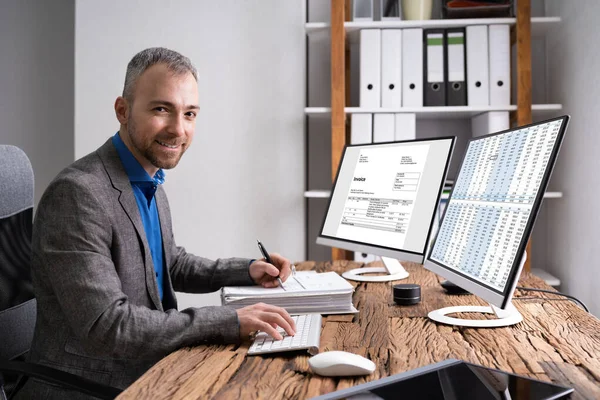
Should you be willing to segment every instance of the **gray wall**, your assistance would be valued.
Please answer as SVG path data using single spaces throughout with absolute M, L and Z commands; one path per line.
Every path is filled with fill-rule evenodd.
M 600 315 L 600 298 L 597 291 L 600 286 L 598 246 L 600 239 L 600 216 L 598 204 L 599 195 L 600 147 L 598 97 L 600 93 L 600 81 L 597 77 L 600 66 L 600 50 L 598 46 L 600 35 L 597 28 L 600 3 L 594 0 L 582 0 L 575 3 L 556 0 L 546 0 L 546 15 L 562 17 L 562 23 L 547 36 L 546 51 L 547 88 L 550 101 L 562 102 L 564 113 L 570 114 L 572 118 L 558 161 L 553 179 L 554 186 L 565 192 L 562 201 L 548 202 L 546 241 L 547 269 L 561 279 L 563 291 L 578 297 L 587 304 L 595 315 Z
M 261 258 L 255 240 L 260 237 L 270 252 L 278 252 L 295 261 L 305 259 L 305 219 L 303 194 L 305 181 L 304 115 L 306 66 L 304 24 L 305 19 L 304 0 L 282 2 L 278 0 L 244 1 L 235 0 L 207 1 L 180 0 L 176 2 L 129 0 L 110 0 L 98 2 L 78 0 L 76 10 L 75 88 L 76 98 L 75 131 L 76 156 L 80 157 L 95 149 L 119 129 L 113 109 L 114 100 L 121 92 L 127 63 L 134 54 L 146 47 L 165 46 L 181 52 L 192 59 L 199 71 L 200 110 L 194 142 L 176 169 L 167 172 L 166 188 L 172 210 L 176 242 L 190 252 L 214 259 L 234 256 Z M 217 303 L 218 297 L 212 296 L 180 296 L 181 306 Z
M 74 90 L 74 0 L 43 1 L 29 0 L 0 0 L 0 143 L 18 146 L 26 152 L 33 166 L 35 178 L 35 205 L 37 203 L 47 185 L 60 170 L 74 160 L 73 128 Z

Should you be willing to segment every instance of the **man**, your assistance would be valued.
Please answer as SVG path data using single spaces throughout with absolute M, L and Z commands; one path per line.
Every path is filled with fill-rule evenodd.
M 271 254 L 274 266 L 263 261 L 235 258 L 213 261 L 195 256 L 176 246 L 173 237 L 170 209 L 163 189 L 164 169 L 174 168 L 192 142 L 198 106 L 197 72 L 188 59 L 177 52 L 162 48 L 150 48 L 135 55 L 128 65 L 122 97 L 117 98 L 114 106 L 120 130 L 98 149 L 64 169 L 49 186 L 39 204 L 34 223 L 33 238 L 32 274 L 38 305 L 37 323 L 30 355 L 32 361 L 86 377 L 110 386 L 125 388 L 161 358 L 180 347 L 204 343 L 235 343 L 257 330 L 262 330 L 281 340 L 277 325 L 293 336 L 295 327 L 288 313 L 282 308 L 260 304 L 236 310 L 229 307 L 189 308 L 178 313 L 174 290 L 186 292 L 210 292 L 226 285 L 250 285 L 277 286 L 277 276 L 285 281 L 290 274 L 290 261 L 277 254 Z M 85 398 L 31 378 L 19 394 L 24 398 Z

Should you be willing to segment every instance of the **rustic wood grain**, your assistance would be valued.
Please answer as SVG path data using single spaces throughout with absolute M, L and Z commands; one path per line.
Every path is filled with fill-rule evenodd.
M 118 399 L 152 398 L 157 399 L 305 399 L 437 362 L 450 358 L 454 358 L 576 388 L 574 399 L 600 399 L 600 321 L 572 302 L 551 294 L 517 291 L 513 303 L 523 315 L 524 321 L 514 326 L 494 329 L 453 327 L 435 323 L 427 318 L 427 313 L 434 309 L 451 305 L 484 304 L 474 295 L 446 295 L 439 285 L 440 277 L 414 263 L 405 263 L 409 275 L 407 279 L 396 282 L 374 283 L 355 283 L 354 303 L 360 311 L 359 315 L 324 316 L 320 351 L 343 350 L 362 355 L 374 361 L 377 369 L 372 375 L 354 379 L 321 377 L 312 373 L 308 363 L 309 355 L 304 352 L 279 353 L 263 356 L 246 356 L 249 344 L 222 346 L 202 346 L 181 349 L 164 358 L 123 393 Z M 420 284 L 422 288 L 422 302 L 414 306 L 397 306 L 392 301 L 392 285 L 399 282 Z M 296 262 L 297 270 L 334 271 L 341 273 L 364 264 L 344 260 L 331 263 Z M 520 286 L 550 289 L 542 280 L 528 273 L 522 273 Z
M 594 399 L 600 399 L 600 387 L 598 384 L 597 378 L 590 378 L 589 371 L 574 365 L 566 363 L 558 363 L 544 362 L 542 364 L 543 368 L 547 371 L 547 375 L 553 379 L 551 380 L 562 382 L 566 386 L 577 388 L 571 397 L 571 400 Z

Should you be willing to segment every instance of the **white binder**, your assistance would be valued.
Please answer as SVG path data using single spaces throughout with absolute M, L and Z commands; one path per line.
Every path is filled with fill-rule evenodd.
M 360 32 L 360 96 L 359 103 L 360 107 L 373 108 L 381 108 L 381 30 L 377 29 L 362 29 Z
M 351 127 L 350 144 L 363 144 L 372 143 L 372 133 L 373 129 L 372 114 L 366 113 L 355 113 L 351 115 Z
M 495 111 L 493 112 L 485 112 L 471 118 L 472 137 L 476 137 L 509 129 L 509 111 Z
M 374 13 L 374 5 L 373 0 L 353 0 L 353 12 L 352 17 L 353 21 L 373 21 Z
M 510 105 L 510 32 L 509 25 L 489 25 L 489 44 L 490 98 L 490 105 Z
M 394 139 L 395 141 L 412 140 L 416 139 L 416 114 L 412 113 L 395 113 L 394 132 L 395 130 Z
M 414 29 L 404 29 L 402 35 L 402 107 L 423 107 L 423 31 L 420 27 Z
M 468 105 L 479 106 L 485 106 L 489 105 L 489 63 L 488 28 L 485 24 L 480 26 L 466 26 L 467 67 L 467 97 Z
M 402 74 L 402 66 L 401 62 L 402 54 L 402 31 L 398 29 L 391 29 L 389 30 L 383 30 L 381 34 L 381 47 L 382 55 L 381 68 L 382 72 L 381 77 L 381 88 L 382 92 L 381 107 L 386 108 L 400 108 L 402 104 L 401 100 L 402 88 L 401 84 Z
M 373 142 L 373 143 L 390 142 L 395 141 L 395 130 L 394 132 L 395 115 L 390 113 L 379 113 L 374 115 Z

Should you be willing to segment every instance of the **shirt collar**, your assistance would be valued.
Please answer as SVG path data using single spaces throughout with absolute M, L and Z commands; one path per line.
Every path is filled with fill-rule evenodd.
M 129 178 L 130 182 L 149 182 L 156 185 L 165 183 L 165 174 L 163 169 L 159 169 L 152 179 L 127 147 L 120 137 L 119 132 L 117 132 L 112 138 L 112 142 L 116 149 L 122 162 L 124 168 Z

